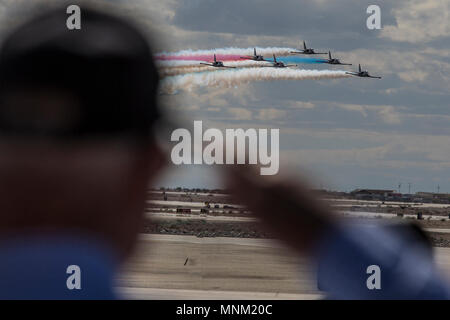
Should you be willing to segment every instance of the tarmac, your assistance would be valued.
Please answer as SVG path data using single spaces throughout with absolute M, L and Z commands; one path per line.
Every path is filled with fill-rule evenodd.
M 117 280 L 117 291 L 125 298 L 148 299 L 223 299 L 227 300 L 270 299 L 300 300 L 307 299 L 320 299 L 325 296 L 316 288 L 314 267 L 308 259 L 299 256 L 275 240 L 261 239 L 226 238 L 199 238 L 192 236 L 154 235 L 141 234 L 139 240 L 139 244 L 135 254 L 124 267 Z M 450 280 L 450 248 L 435 248 L 436 264 Z

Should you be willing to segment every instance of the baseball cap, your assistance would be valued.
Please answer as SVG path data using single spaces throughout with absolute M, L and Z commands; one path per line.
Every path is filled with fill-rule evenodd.
M 110 14 L 89 8 L 81 8 L 81 30 L 69 30 L 66 24 L 68 16 L 65 8 L 58 8 L 33 18 L 9 34 L 4 41 L 0 50 L 0 136 L 11 136 L 25 138 L 82 138 L 96 136 L 132 135 L 138 137 L 146 137 L 150 135 L 152 126 L 160 116 L 157 101 L 158 73 L 153 60 L 148 40 L 138 28 L 128 21 Z

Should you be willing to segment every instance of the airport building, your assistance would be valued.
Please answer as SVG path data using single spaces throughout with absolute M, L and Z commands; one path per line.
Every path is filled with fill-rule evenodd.
M 387 199 L 388 198 L 392 198 L 395 192 L 394 190 L 390 190 L 370 189 L 356 189 L 350 193 L 352 196 L 359 200 L 374 200 L 383 201 Z
M 421 199 L 421 202 L 428 203 L 450 203 L 450 194 L 444 193 L 438 193 L 422 192 L 418 192 L 417 194 L 416 192 L 416 197 Z

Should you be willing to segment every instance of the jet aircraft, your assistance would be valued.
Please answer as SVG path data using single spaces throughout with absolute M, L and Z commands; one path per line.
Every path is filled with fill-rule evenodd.
M 220 68 L 237 68 L 235 67 L 225 66 L 222 61 L 217 61 L 216 56 L 216 54 L 214 54 L 214 62 L 209 64 L 210 63 L 201 63 L 199 64 L 204 65 Z
M 290 53 L 297 54 L 304 54 L 308 55 L 321 54 L 327 54 L 325 53 L 319 53 L 315 52 L 315 50 L 311 48 L 307 48 L 306 43 L 307 42 L 303 41 L 303 48 L 305 49 L 298 51 L 294 51 Z
M 361 69 L 361 65 L 359 63 L 359 71 L 357 72 L 346 72 L 346 74 L 348 74 L 359 77 L 368 78 L 373 78 L 380 79 L 383 77 L 372 76 L 367 72 L 369 71 L 365 71 Z
M 351 65 L 353 64 L 341 63 L 339 59 L 333 58 L 332 59 L 331 51 L 329 51 L 329 59 L 325 59 L 327 60 L 322 63 L 326 63 L 334 65 Z
M 286 68 L 296 66 L 298 65 L 287 65 L 282 62 L 277 61 L 275 54 L 273 56 L 273 62 L 271 61 L 269 62 L 272 62 L 272 66 L 268 66 L 270 67 L 279 68 Z
M 241 59 L 253 60 L 256 61 L 269 61 L 265 59 L 264 58 L 262 55 L 258 55 L 256 51 L 256 48 L 254 48 L 254 54 L 253 56 L 249 56 L 241 57 Z

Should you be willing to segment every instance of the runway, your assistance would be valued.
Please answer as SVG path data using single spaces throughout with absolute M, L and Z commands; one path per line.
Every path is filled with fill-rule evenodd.
M 234 300 L 315 300 L 322 299 L 324 295 L 316 294 L 292 294 L 278 293 L 256 292 L 244 292 L 200 290 L 159 289 L 147 288 L 131 288 L 121 287 L 119 290 L 119 295 L 125 299 L 152 300 Z
M 248 217 L 219 216 L 215 216 L 203 214 L 198 215 L 192 214 L 179 214 L 159 212 L 154 212 L 150 213 L 146 213 L 146 218 L 156 221 L 173 220 L 201 220 L 211 222 L 255 222 L 259 221 L 256 218 Z
M 236 299 L 240 300 L 251 299 L 319 299 L 324 296 L 316 289 L 314 266 L 306 259 L 296 255 L 276 241 L 263 239 L 219 238 L 199 238 L 192 236 L 152 235 L 141 235 L 136 255 L 127 263 L 117 280 L 118 291 L 126 298 L 151 299 Z M 435 248 L 436 261 L 441 270 L 450 278 L 450 248 Z
M 252 217 L 230 216 L 226 216 L 224 212 L 221 213 L 222 215 L 215 216 L 206 214 L 193 214 L 185 213 L 181 214 L 162 212 L 147 212 L 145 217 L 149 219 L 153 219 L 156 221 L 172 219 L 185 220 L 201 220 L 217 222 L 255 222 L 259 219 Z M 378 218 L 389 219 L 405 219 L 410 218 L 415 219 L 418 217 L 415 215 L 405 215 L 401 218 L 394 214 L 385 213 L 367 212 L 339 211 L 337 214 L 344 217 L 359 218 L 374 219 Z M 436 221 L 442 221 L 440 220 L 448 221 L 448 218 L 440 216 L 433 216 L 427 215 L 423 217 L 426 219 Z M 438 232 L 436 231 L 429 231 L 432 232 Z M 192 212 L 196 212 L 193 209 Z

